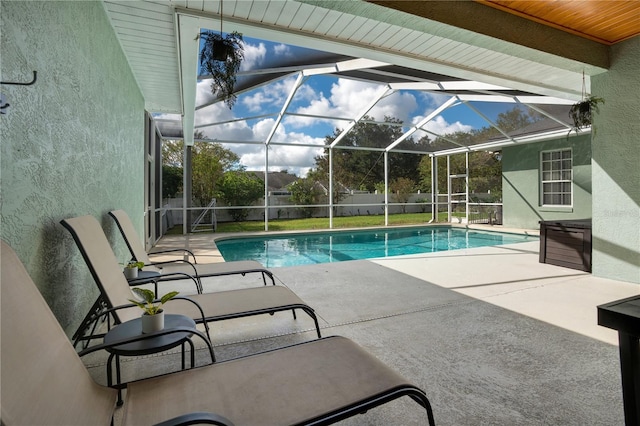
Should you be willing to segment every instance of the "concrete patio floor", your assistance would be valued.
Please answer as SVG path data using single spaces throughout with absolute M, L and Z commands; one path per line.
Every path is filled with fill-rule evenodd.
M 597 305 L 640 293 L 639 285 L 597 278 L 579 271 L 538 263 L 538 242 L 527 243 L 381 259 L 345 262 L 273 269 L 279 284 L 288 286 L 317 311 L 324 336 L 341 335 L 351 338 L 423 389 L 432 403 L 437 425 L 624 425 L 616 332 L 597 325 Z M 212 338 L 216 356 L 222 360 L 316 338 L 312 321 L 302 312 L 294 322 L 290 313 L 279 313 L 272 316 L 262 316 L 212 323 Z M 346 425 L 426 424 L 425 412 L 409 398 L 403 398 L 342 422 Z M 153 356 L 122 360 L 124 379 L 128 380 L 179 369 L 179 353 L 174 351 Z M 210 252 L 212 235 L 165 238 L 157 249 L 188 244 L 212 261 L 218 260 L 215 253 Z M 208 278 L 204 282 L 205 291 L 262 285 L 260 275 Z M 85 360 L 97 381 L 106 383 L 104 359 Z M 207 364 L 206 351 L 197 350 L 197 365 Z M 185 286 L 180 289 L 184 295 L 191 290 Z

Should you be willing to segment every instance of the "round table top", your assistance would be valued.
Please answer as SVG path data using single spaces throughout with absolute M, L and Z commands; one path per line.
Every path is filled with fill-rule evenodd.
M 152 282 L 155 279 L 159 278 L 161 275 L 161 273 L 157 271 L 145 270 L 139 270 L 136 278 L 128 278 L 126 279 L 130 282 L 128 283 L 139 282 L 139 285 L 140 284 L 148 282 Z
M 106 351 L 119 355 L 137 356 L 151 354 L 168 350 L 179 345 L 192 336 L 192 333 L 186 332 L 175 332 L 122 345 L 109 348 Z M 111 329 L 104 337 L 104 343 L 107 344 L 126 338 L 142 335 L 142 322 L 141 318 L 137 318 L 118 325 Z M 179 327 L 189 327 L 195 330 L 196 325 L 194 320 L 184 315 L 165 314 L 164 325 L 164 330 Z

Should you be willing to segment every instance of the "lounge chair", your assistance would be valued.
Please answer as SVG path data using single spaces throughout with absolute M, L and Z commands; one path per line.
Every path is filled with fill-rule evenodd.
M 190 295 L 189 299 L 201 306 L 205 316 L 193 303 L 173 303 L 165 308 L 165 312 L 172 314 L 182 314 L 194 319 L 198 323 L 204 323 L 208 333 L 208 322 L 224 320 L 262 314 L 271 314 L 282 311 L 293 310 L 294 320 L 296 316 L 295 310 L 300 309 L 307 313 L 314 321 L 318 337 L 321 337 L 320 327 L 314 310 L 306 304 L 290 289 L 279 285 L 269 285 L 249 288 Z M 61 220 L 61 224 L 71 233 L 86 262 L 108 308 L 112 308 L 128 304 L 133 295 L 102 228 L 97 220 L 92 215 Z M 112 313 L 117 324 L 140 316 L 138 307 L 126 308 Z
M 158 424 L 189 424 L 204 423 L 220 425 L 256 425 L 329 424 L 366 411 L 402 396 L 409 396 L 426 409 L 426 418 L 432 426 L 434 421 L 431 407 L 425 393 L 350 340 L 342 337 L 329 337 L 267 352 L 128 383 L 121 425 Z M 118 390 L 99 385 L 92 378 L 14 251 L 2 240 L 1 247 L 1 332 L 2 386 L 1 413 L 3 425 L 105 425 L 112 424 Z M 104 349 L 103 344 L 87 348 L 86 353 Z M 154 335 L 142 335 L 134 339 L 150 338 Z M 125 343 L 119 340 L 114 346 Z
M 133 260 L 141 262 L 148 266 L 144 269 L 162 271 L 162 275 L 168 275 L 162 279 L 171 280 L 184 278 L 174 274 L 179 273 L 192 275 L 200 284 L 200 292 L 202 292 L 201 277 L 232 275 L 245 275 L 249 273 L 260 273 L 263 279 L 263 283 L 267 285 L 267 276 L 275 286 L 274 274 L 258 262 L 249 260 L 245 261 L 220 262 L 209 264 L 198 264 L 194 253 L 187 249 L 174 249 L 155 252 L 151 255 L 171 253 L 178 253 L 182 255 L 183 259 L 172 260 L 160 262 L 152 261 L 146 251 L 127 213 L 121 209 L 108 212 L 116 223 L 129 249 Z

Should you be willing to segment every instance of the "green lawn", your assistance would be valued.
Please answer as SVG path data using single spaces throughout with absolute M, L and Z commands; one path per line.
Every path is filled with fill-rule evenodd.
M 310 218 L 308 219 L 273 219 L 269 221 L 269 231 L 275 231 L 306 230 L 329 229 L 329 218 Z M 384 226 L 384 215 L 363 216 L 333 217 L 333 229 L 346 228 L 354 228 Z M 246 221 L 244 222 L 232 222 L 218 223 L 217 228 L 217 232 L 223 233 L 228 232 L 255 232 L 264 231 L 264 221 Z M 432 217 L 431 213 L 409 213 L 407 214 L 401 214 L 389 215 L 389 225 L 397 225 L 425 224 L 430 221 Z M 167 234 L 182 234 L 182 226 L 176 226 L 167 232 Z M 446 222 L 447 218 L 447 212 L 438 214 L 440 222 Z M 202 227 L 202 232 L 212 232 L 210 226 Z

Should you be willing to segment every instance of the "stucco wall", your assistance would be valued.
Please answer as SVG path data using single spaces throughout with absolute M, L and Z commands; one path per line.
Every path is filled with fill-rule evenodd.
M 99 293 L 70 235 L 58 222 L 64 218 L 88 214 L 93 215 L 102 222 L 123 261 L 125 249 L 105 213 L 114 207 L 142 212 L 144 189 L 144 101 L 100 2 L 87 1 L 77 2 L 3 2 L 1 6 L 2 23 L 1 44 L 2 55 L 1 72 L 3 81 L 30 80 L 32 71 L 38 71 L 37 82 L 31 86 L 1 86 L 11 105 L 9 115 L 1 117 L 1 175 L 2 181 L 1 236 L 15 250 L 68 334 L 73 333 Z
M 640 35 L 627 41 L 611 46 L 611 66 L 609 71 L 592 79 L 592 92 L 606 101 L 594 119 L 595 132 L 592 139 L 593 161 L 593 193 L 594 197 L 593 214 L 593 275 L 633 282 L 640 284 Z
M 592 190 L 590 137 L 587 133 L 551 141 L 506 147 L 502 149 L 503 177 L 503 225 L 509 227 L 532 229 L 539 229 L 539 220 L 557 220 L 590 218 L 592 214 Z M 573 155 L 573 207 L 542 207 L 540 197 L 540 151 L 571 148 Z

